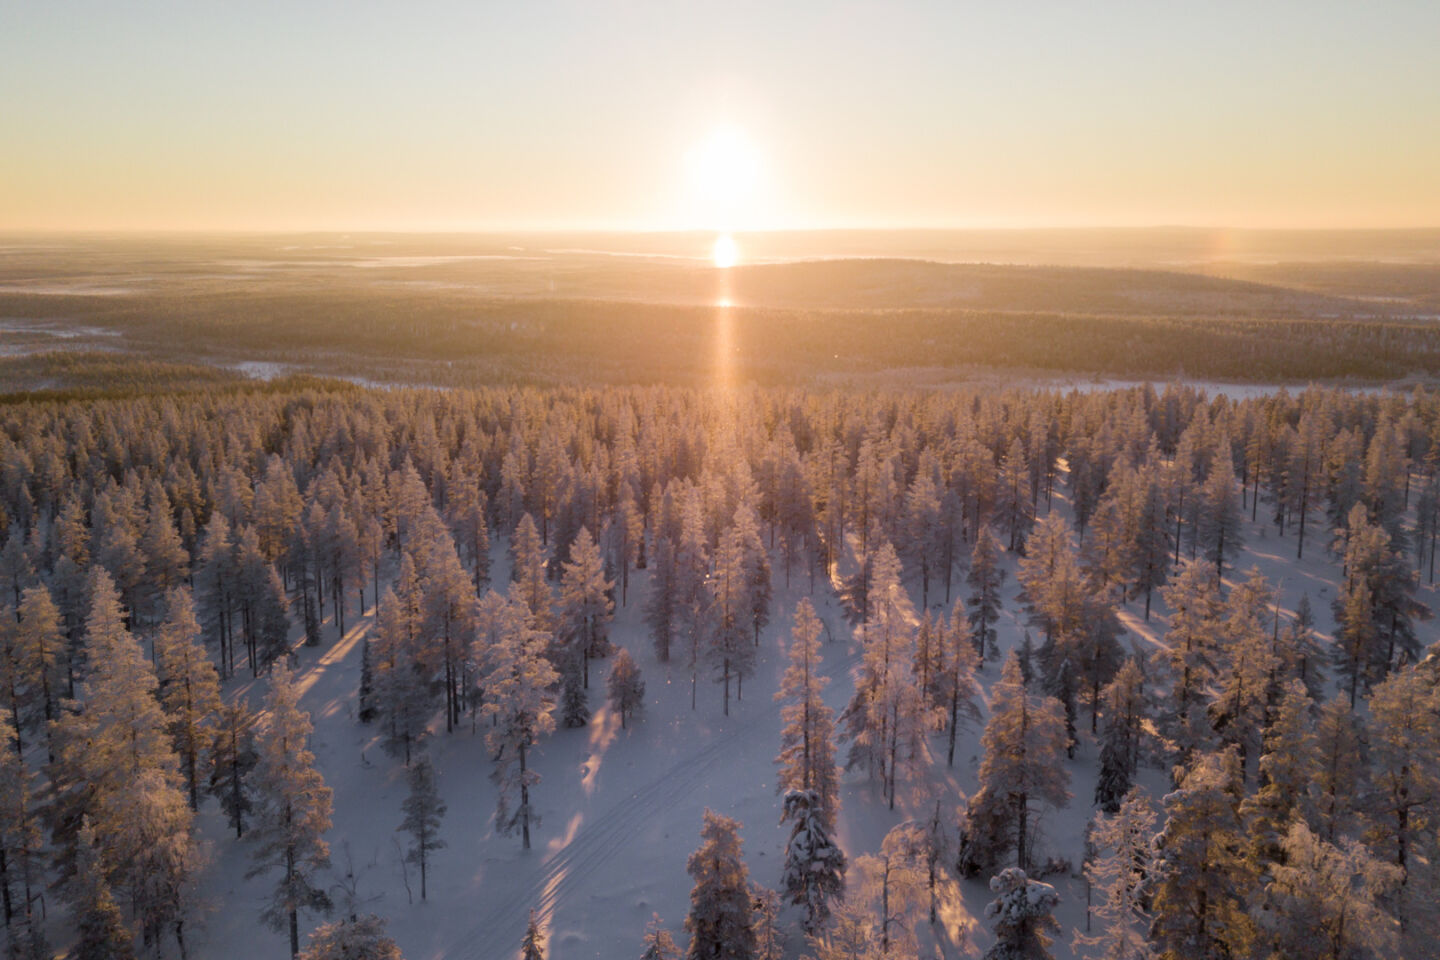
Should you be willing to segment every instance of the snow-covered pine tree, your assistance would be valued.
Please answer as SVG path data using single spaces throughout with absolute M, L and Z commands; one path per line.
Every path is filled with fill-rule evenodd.
M 962 718 L 973 723 L 978 722 L 980 715 L 978 705 L 979 689 L 974 676 L 980 665 L 980 657 L 972 641 L 970 624 L 961 602 L 957 601 L 944 628 L 944 645 L 943 668 L 938 678 L 943 704 L 948 720 L 947 765 L 953 767 L 958 724 Z
M 1366 763 L 1356 717 L 1343 697 L 1333 697 L 1321 706 L 1312 726 L 1316 767 L 1307 785 L 1309 795 L 1308 802 L 1312 827 L 1321 838 L 1332 843 L 1349 828 L 1354 813 L 1368 792 Z
M 829 919 L 831 902 L 844 896 L 846 859 L 837 842 L 831 837 L 827 814 L 819 795 L 815 790 L 794 788 L 787 791 L 784 798 L 782 821 L 791 821 L 791 827 L 782 879 L 782 890 L 789 903 L 804 909 L 802 925 L 807 935 L 818 935 Z
M 418 575 L 409 553 L 402 555 L 399 574 L 393 588 L 387 588 L 379 604 L 375 625 L 375 667 L 376 707 L 385 725 L 385 748 L 389 753 L 403 755 L 408 766 L 414 747 L 423 740 L 433 704 L 429 689 L 429 672 L 424 664 L 421 633 L 422 601 Z
M 756 946 L 752 923 L 748 871 L 741 854 L 740 823 L 706 808 L 704 815 L 701 846 L 687 859 L 687 871 L 694 881 L 685 926 L 691 937 L 686 955 L 689 960 L 752 960 Z
M 607 682 L 609 701 L 612 709 L 621 717 L 622 729 L 627 728 L 629 718 L 643 716 L 644 706 L 645 684 L 638 666 L 627 650 L 622 648 L 617 655 Z
M 314 756 L 307 746 L 312 729 L 309 714 L 299 708 L 299 690 L 288 668 L 279 666 L 272 672 L 266 706 L 267 715 L 258 745 L 258 759 L 252 778 L 257 809 L 252 834 L 255 846 L 252 852 L 253 865 L 246 877 L 260 876 L 277 870 L 281 872 L 262 918 L 277 931 L 288 927 L 292 958 L 299 954 L 299 912 L 324 913 L 332 907 L 329 895 L 319 883 L 322 871 L 329 866 L 329 848 L 323 835 L 331 826 L 332 792 L 314 766 Z
M 521 960 L 545 960 L 544 948 L 545 938 L 540 929 L 539 923 L 533 907 L 529 912 L 526 932 L 521 943 Z
M 22 757 L 9 747 L 14 732 L 8 720 L 0 716 L 0 905 L 12 955 L 23 960 L 39 959 L 43 954 L 43 927 L 34 910 L 38 887 L 43 881 L 43 847 L 39 826 L 31 810 L 30 772 Z
M 201 780 L 210 774 L 202 765 L 209 759 L 205 749 L 209 742 L 212 723 L 221 706 L 217 673 L 201 645 L 200 631 L 189 589 L 178 587 L 170 590 L 165 596 L 165 616 L 153 642 L 158 665 L 160 700 L 170 721 L 170 728 L 187 787 L 191 809 L 198 810 Z
M 1233 588 L 1227 601 L 1221 636 L 1222 665 L 1218 671 L 1217 686 L 1208 708 L 1210 720 L 1223 742 L 1238 747 L 1243 783 L 1247 762 L 1258 754 L 1270 695 L 1270 687 L 1277 668 L 1268 621 L 1269 583 L 1257 567 L 1253 567 L 1244 582 Z
M 1242 516 L 1229 444 L 1221 443 L 1201 492 L 1202 509 L 1196 534 L 1205 560 L 1215 565 L 1217 579 L 1223 576 L 1225 564 L 1236 557 L 1244 543 L 1241 526 Z
M 653 643 L 657 659 L 662 663 L 669 662 L 678 627 L 678 571 L 676 565 L 676 550 L 669 538 L 657 535 L 654 548 L 648 564 L 650 575 L 649 593 L 644 602 L 642 613 Z
M 651 920 L 647 923 L 642 942 L 644 948 L 639 960 L 680 960 L 680 952 L 670 932 L 663 926 L 663 922 L 658 913 L 654 913 Z
M 558 621 L 560 636 L 570 648 L 581 670 L 583 686 L 588 689 L 588 664 L 590 659 L 606 652 L 606 632 L 614 613 L 614 604 L 610 596 L 615 584 L 606 577 L 603 559 L 588 529 L 582 527 L 571 548 L 571 560 L 563 565 Z
M 405 817 L 396 831 L 409 834 L 411 842 L 406 854 L 406 860 L 417 865 L 420 871 L 422 901 L 427 898 L 427 867 L 432 853 L 445 847 L 445 841 L 439 837 L 440 824 L 447 808 L 439 796 L 435 768 L 429 757 L 423 754 L 410 767 L 408 775 L 409 792 L 402 808 Z
M 708 581 L 710 620 L 706 656 L 716 674 L 716 681 L 723 683 L 723 713 L 728 716 L 732 676 L 741 680 L 754 670 L 754 649 L 751 638 L 746 555 L 737 527 L 731 525 L 722 533 L 714 557 L 714 570 Z
M 222 705 L 216 716 L 209 758 L 209 792 L 216 798 L 236 832 L 237 840 L 244 836 L 245 815 L 253 809 L 250 775 L 259 759 L 255 739 L 257 719 L 242 696 L 228 704 Z
M 790 662 L 775 698 L 785 702 L 782 711 L 781 751 L 775 762 L 781 766 L 777 776 L 777 792 L 793 790 L 814 791 L 819 801 L 819 810 L 828 828 L 833 827 L 839 812 L 838 776 L 834 755 L 834 713 L 821 696 L 829 681 L 819 671 L 821 652 L 819 640 L 821 624 L 809 600 L 803 598 L 797 603 L 790 647 Z
M 914 956 L 917 945 L 911 913 L 924 897 L 923 853 L 917 841 L 917 825 L 912 821 L 905 821 L 888 831 L 878 853 L 857 858 L 848 899 L 853 899 L 870 911 L 874 918 L 873 927 L 876 931 L 880 955 Z
M 1314 722 L 1314 705 L 1300 680 L 1293 679 L 1283 688 L 1282 696 L 1264 733 L 1264 751 L 1259 760 L 1260 786 L 1256 793 L 1246 798 L 1242 806 L 1242 817 L 1247 821 L 1257 859 L 1263 862 L 1278 862 L 1282 855 L 1281 846 L 1290 825 L 1298 816 L 1310 814 L 1308 791 L 1320 767 L 1312 730 Z
M 1164 643 L 1154 653 L 1153 662 L 1168 687 L 1157 716 L 1160 732 L 1166 740 L 1177 765 L 1185 765 L 1192 754 L 1210 743 L 1212 736 L 1206 713 L 1207 692 L 1214 679 L 1218 656 L 1219 624 L 1222 609 L 1216 580 L 1205 565 L 1190 563 L 1162 591 L 1162 597 L 1172 612 Z
M 19 607 L 16 642 L 23 673 L 27 680 L 31 710 L 30 724 L 48 729 L 48 724 L 59 716 L 59 702 L 66 689 L 67 663 L 67 646 L 60 614 L 47 588 L 42 584 L 24 589 Z
M 547 579 L 546 569 L 547 559 L 536 523 L 529 513 L 525 513 L 520 519 L 510 539 L 510 549 L 512 561 L 511 576 L 517 596 L 522 599 L 540 624 L 547 624 L 550 616 L 552 590 Z
M 1127 660 L 1102 694 L 1105 720 L 1101 741 L 1100 766 L 1093 802 L 1107 813 L 1117 813 L 1125 796 L 1129 793 L 1139 761 L 1146 711 L 1144 677 L 1137 661 L 1132 658 Z
M 499 787 L 496 818 L 497 827 L 506 834 L 521 830 L 523 849 L 530 849 L 530 824 L 537 821 L 530 806 L 529 791 L 541 778 L 528 765 L 528 755 L 541 736 L 555 730 L 554 705 L 548 692 L 558 678 L 544 653 L 550 637 L 536 627 L 535 620 L 522 599 L 511 599 L 505 608 L 504 623 L 498 639 L 487 651 L 486 680 L 487 697 L 481 712 L 494 720 L 485 742 L 497 765 L 493 777 Z
M 1018 863 L 1028 865 L 1031 856 L 1030 813 L 1038 803 L 1062 808 L 1069 802 L 1069 775 L 1063 760 L 1067 740 L 1061 706 L 1054 698 L 1038 699 L 1030 696 L 1023 683 L 1017 658 L 1012 654 L 1003 666 L 1001 679 L 991 688 L 991 714 L 981 738 L 984 754 L 978 774 L 981 789 L 969 800 L 960 845 L 960 871 L 968 876 L 995 867 L 1007 851 L 1015 849 Z
M 755 883 L 751 883 L 752 925 L 756 941 L 754 960 L 783 960 L 788 937 L 780 917 L 783 904 L 779 894 L 775 891 Z
M 1060 899 L 1053 886 L 1029 879 L 1023 869 L 1011 867 L 1004 870 L 990 879 L 990 889 L 998 896 L 985 907 L 985 917 L 994 923 L 996 940 L 984 955 L 984 960 L 1051 960 L 1050 946 L 1053 934 L 1061 928 L 1052 914 Z
M 1337 846 L 1320 839 L 1302 822 L 1294 822 L 1282 841 L 1282 858 L 1269 868 L 1273 878 L 1267 886 L 1264 902 L 1256 905 L 1256 918 L 1277 957 L 1323 957 L 1332 960 L 1383 960 L 1397 955 L 1399 925 L 1387 908 L 1387 900 L 1403 878 L 1399 867 L 1378 860 L 1358 841 L 1345 837 Z
M 1090 837 L 1097 853 L 1087 861 L 1084 868 L 1086 880 L 1098 894 L 1099 902 L 1092 909 L 1100 921 L 1100 931 L 1092 936 L 1076 931 L 1073 942 L 1076 951 L 1095 960 L 1149 960 L 1156 955 L 1147 938 L 1150 918 L 1145 906 L 1148 899 L 1143 886 L 1151 873 L 1156 816 L 1149 797 L 1137 787 L 1126 794 L 1111 816 L 1095 815 Z
M 1369 702 L 1372 718 L 1367 727 L 1371 764 L 1371 791 L 1364 801 L 1371 828 L 1371 844 L 1378 854 L 1403 871 L 1401 898 L 1412 901 L 1407 907 L 1435 909 L 1440 891 L 1420 882 L 1411 883 L 1411 874 L 1434 854 L 1435 833 L 1425 828 L 1440 812 L 1440 687 L 1419 670 L 1413 667 L 1395 672 L 1375 688 Z
M 304 951 L 300 953 L 298 960 L 405 960 L 398 946 L 385 932 L 385 922 L 379 917 L 371 915 L 343 919 L 322 925 L 311 934 Z
M 74 877 L 65 887 L 66 899 L 70 904 L 76 939 L 69 956 L 73 960 L 135 960 L 132 934 L 108 884 L 94 829 L 86 817 L 81 823 L 76 840 L 76 859 Z
M 1198 754 L 1184 773 L 1178 788 L 1163 799 L 1167 819 L 1156 841 L 1158 853 L 1155 863 L 1151 936 L 1165 960 L 1189 960 L 1196 957 L 1246 957 L 1255 943 L 1255 928 L 1246 908 L 1258 893 L 1255 866 L 1246 854 L 1244 828 L 1238 811 L 1242 795 L 1240 763 L 1234 749 L 1218 754 Z
M 1002 605 L 1001 592 L 1006 573 L 999 565 L 999 547 L 988 525 L 981 527 L 972 551 L 970 569 L 966 578 L 972 592 L 966 599 L 976 649 L 982 659 L 993 659 L 998 656 L 995 625 L 998 621 Z

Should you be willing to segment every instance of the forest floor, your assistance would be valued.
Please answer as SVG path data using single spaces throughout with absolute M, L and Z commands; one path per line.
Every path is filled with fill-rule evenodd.
M 645 714 L 624 730 L 605 702 L 605 678 L 613 660 L 593 661 L 590 678 L 591 723 L 582 729 L 560 729 L 541 742 L 532 765 L 543 778 L 531 795 L 540 816 L 531 850 L 494 830 L 495 789 L 482 729 L 469 721 L 447 736 L 441 720 L 427 743 L 448 809 L 441 832 L 447 847 L 433 855 L 424 902 L 416 866 L 402 863 L 406 837 L 396 832 L 407 787 L 403 762 L 382 751 L 378 725 L 361 725 L 356 717 L 362 643 L 375 611 L 350 621 L 342 640 L 328 620 L 321 648 L 300 648 L 303 706 L 312 714 L 317 765 L 334 791 L 333 829 L 329 833 L 338 904 L 341 878 L 352 872 L 362 911 L 380 914 L 409 960 L 497 960 L 516 956 L 530 908 L 536 909 L 547 931 L 550 960 L 625 960 L 639 956 L 644 926 L 657 912 L 683 945 L 690 886 L 685 859 L 698 846 L 702 812 L 707 806 L 739 820 L 751 880 L 773 888 L 779 884 L 785 842 L 773 760 L 780 746 L 780 705 L 772 700 L 787 662 L 785 651 L 796 602 L 808 594 L 825 624 L 824 670 L 832 679 L 824 698 L 839 713 L 853 692 L 860 649 L 832 587 L 797 570 L 786 587 L 784 566 L 776 557 L 773 619 L 762 633 L 756 669 L 728 717 L 722 716 L 720 689 L 702 669 L 693 711 L 687 651 L 676 650 L 669 664 L 658 663 L 640 614 L 648 583 L 643 571 L 631 576 L 628 603 L 618 609 L 610 639 L 633 654 L 647 683 Z M 206 802 L 200 822 L 214 855 L 202 891 L 210 911 L 193 932 L 194 956 L 230 960 L 285 956 L 285 935 L 261 926 L 259 915 L 274 877 L 244 878 L 251 861 L 248 842 L 237 842 L 213 800 Z M 887 809 L 877 785 L 858 772 L 844 776 L 838 836 L 850 859 L 877 850 L 886 831 L 907 818 L 923 818 L 940 802 L 953 828 L 956 807 L 976 788 L 980 726 L 961 730 L 953 770 L 945 765 L 943 734 L 933 737 L 927 782 L 903 784 L 896 810 Z M 1064 931 L 1055 945 L 1056 957 L 1071 957 L 1070 937 L 1086 923 L 1086 888 L 1079 871 L 1098 762 L 1088 713 L 1081 707 L 1077 753 L 1069 765 L 1073 801 L 1041 819 L 1040 856 L 1068 859 L 1072 871 L 1047 878 L 1064 898 L 1057 914 Z M 1246 519 L 1246 548 L 1226 576 L 1232 584 L 1256 565 L 1280 588 L 1287 613 L 1308 593 L 1322 633 L 1328 638 L 1339 569 L 1318 542 L 1296 563 L 1294 537 Z M 946 882 L 940 921 L 932 930 L 916 910 L 922 956 L 978 957 L 992 940 L 982 915 L 990 894 L 983 879 Z M 1143 600 L 1121 608 L 1127 644 L 1147 651 L 1162 640 L 1168 615 L 1157 594 L 1151 620 L 1143 621 Z M 1024 636 L 1012 558 L 1007 556 L 1006 605 L 998 635 L 1002 659 Z M 1169 784 L 1164 771 L 1143 768 L 1138 780 L 1157 803 Z M 263 680 L 231 682 L 226 695 L 263 700 Z M 507 583 L 509 559 L 495 544 L 492 582 Z M 999 662 L 987 662 L 979 680 L 986 693 L 999 674 Z M 786 956 L 799 957 L 806 948 L 793 922 Z M 1436 639 L 1433 622 L 1420 625 L 1423 644 Z M 963 595 L 963 580 L 957 575 L 951 595 Z M 1426 587 L 1421 598 L 1433 606 L 1434 590 Z M 1054 509 L 1069 510 L 1057 495 Z

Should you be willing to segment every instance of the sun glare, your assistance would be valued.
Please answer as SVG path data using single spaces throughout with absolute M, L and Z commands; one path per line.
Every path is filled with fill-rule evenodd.
M 738 248 L 732 236 L 728 233 L 717 236 L 712 248 L 712 259 L 715 267 L 722 269 L 733 267 L 738 262 L 739 254 Z
M 689 200 L 693 213 L 705 227 L 733 229 L 742 225 L 741 221 L 751 214 L 761 169 L 760 154 L 753 141 L 737 126 L 723 125 L 715 128 L 689 151 L 687 158 Z

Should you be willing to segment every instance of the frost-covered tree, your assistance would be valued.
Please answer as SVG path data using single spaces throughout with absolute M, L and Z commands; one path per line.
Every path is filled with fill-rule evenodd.
M 1149 797 L 1137 788 L 1128 793 L 1110 816 L 1096 815 L 1090 837 L 1096 853 L 1084 864 L 1085 879 L 1098 894 L 1098 902 L 1092 910 L 1101 922 L 1099 932 L 1093 935 L 1076 932 L 1072 945 L 1077 951 L 1094 960 L 1149 960 L 1156 955 L 1147 938 L 1150 919 L 1145 905 L 1148 899 L 1144 890 L 1154 856 L 1153 841 L 1156 819 Z
M 1223 576 L 1225 564 L 1235 558 L 1243 545 L 1241 506 L 1228 444 L 1222 444 L 1201 492 L 1202 505 L 1196 535 L 1204 559 L 1215 565 L 1217 579 Z
M 571 548 L 571 560 L 563 565 L 558 622 L 560 637 L 571 649 L 573 658 L 577 659 L 581 669 L 583 685 L 588 689 L 588 664 L 590 659 L 606 651 L 606 631 L 614 613 L 614 602 L 609 596 L 615 584 L 605 575 L 603 559 L 588 529 L 582 528 Z
M 966 599 L 969 619 L 977 652 L 984 658 L 994 659 L 998 654 L 995 625 L 998 621 L 1002 605 L 1001 592 L 1006 572 L 999 566 L 1000 548 L 988 526 L 982 526 L 974 544 L 967 581 L 972 591 Z
M 1222 664 L 1218 672 L 1217 685 L 1208 708 L 1209 718 L 1224 743 L 1238 747 L 1243 774 L 1248 759 L 1257 755 L 1278 664 L 1274 654 L 1271 631 L 1267 627 L 1269 585 L 1258 568 L 1252 568 L 1245 581 L 1233 588 L 1227 601 L 1221 636 Z
M 849 897 L 868 908 L 874 917 L 873 925 L 881 956 L 889 956 L 892 952 L 901 956 L 914 956 L 916 944 L 912 914 L 924 895 L 923 853 L 916 843 L 915 825 L 908 821 L 891 828 L 883 840 L 879 852 L 857 858 Z
M 754 670 L 754 649 L 752 643 L 748 595 L 749 591 L 745 552 L 737 527 L 731 526 L 722 533 L 714 558 L 714 571 L 707 581 L 709 595 L 708 606 L 711 618 L 706 656 L 724 690 L 723 713 L 728 717 L 731 678 L 741 681 Z
M 526 931 L 522 939 L 520 955 L 522 960 L 545 960 L 544 948 L 545 938 L 540 929 L 538 919 L 533 908 L 529 912 Z
M 958 600 L 944 629 L 943 661 L 936 679 L 938 697 L 947 718 L 947 765 L 953 767 L 958 725 L 962 719 L 972 723 L 978 722 L 980 714 L 978 706 L 979 690 L 975 675 L 980 665 L 980 657 L 972 641 L 970 625 L 962 604 Z
M 160 699 L 170 722 L 170 728 L 188 790 L 191 810 L 198 810 L 201 780 L 210 774 L 201 766 L 209 759 L 206 753 L 212 721 L 221 708 L 218 677 L 200 642 L 200 629 L 189 590 L 182 587 L 171 590 L 166 594 L 164 619 L 155 637 L 154 646 L 158 666 Z
M 27 959 L 41 956 L 39 947 L 43 946 L 43 927 L 34 909 L 38 886 L 43 880 L 42 842 L 38 824 L 31 810 L 31 775 L 22 757 L 9 747 L 14 733 L 7 719 L 0 717 L 0 903 L 12 954 Z
M 752 925 L 756 941 L 755 960 L 783 960 L 788 938 L 780 916 L 783 904 L 780 895 L 775 891 L 758 884 L 751 883 Z
M 1302 822 L 1294 823 L 1282 841 L 1283 859 L 1270 868 L 1273 878 L 1267 886 L 1265 899 L 1255 913 L 1276 957 L 1312 957 L 1318 960 L 1383 960 L 1397 955 L 1399 924 L 1386 908 L 1387 900 L 1402 878 L 1399 867 L 1379 861 L 1358 841 L 1346 837 L 1337 846 L 1320 839 Z
M 512 599 L 505 606 L 503 626 L 496 642 L 487 650 L 484 715 L 494 720 L 485 742 L 497 766 L 492 777 L 499 787 L 496 817 L 497 828 L 506 834 L 521 830 L 523 849 L 530 849 L 530 823 L 538 821 L 530 807 L 530 790 L 541 778 L 528 764 L 529 752 L 542 736 L 555 730 L 554 704 L 548 691 L 559 679 L 544 653 L 550 637 L 536 627 L 535 620 L 522 600 Z
M 429 689 L 430 672 L 425 661 L 421 630 L 422 601 L 418 575 L 409 555 L 404 554 L 395 586 L 387 589 L 379 604 L 375 626 L 375 705 L 385 725 L 385 747 L 389 753 L 403 755 L 408 765 L 414 747 L 423 740 L 433 704 Z
M 519 520 L 510 540 L 510 549 L 512 561 L 511 576 L 516 594 L 527 606 L 541 624 L 549 623 L 552 591 L 547 579 L 545 550 L 537 527 L 533 518 L 527 512 Z
M 685 927 L 691 936 L 686 956 L 690 960 L 750 960 L 755 954 L 756 945 L 753 927 L 748 872 L 741 853 L 740 823 L 706 808 L 704 815 L 701 846 L 687 859 L 687 871 L 694 882 Z
M 639 960 L 680 960 L 680 952 L 671 934 L 664 926 L 658 913 L 654 913 L 651 920 L 647 923 L 643 938 L 643 950 Z
M 1031 811 L 1040 804 L 1063 808 L 1070 800 L 1069 775 L 1063 760 L 1067 738 L 1060 704 L 1052 698 L 1039 699 L 1031 696 L 1024 686 L 1017 658 L 1012 654 L 1005 662 L 1001 678 L 991 690 L 991 715 L 980 740 L 984 753 L 978 773 L 980 788 L 968 803 L 960 847 L 960 871 L 968 876 L 996 866 L 1008 850 L 1015 850 L 1018 864 L 1028 865 L 1031 857 Z
M 801 599 L 796 607 L 789 654 L 790 662 L 775 697 L 786 704 L 781 709 L 782 728 L 780 753 L 775 761 L 781 766 L 777 776 L 777 791 L 814 791 L 818 800 L 818 814 L 832 828 L 839 811 L 838 776 L 834 753 L 834 712 L 823 700 L 822 693 L 829 680 L 819 672 L 821 652 L 819 641 L 821 624 L 809 599 Z
M 1136 660 L 1128 659 L 1102 694 L 1105 720 L 1100 746 L 1100 769 L 1094 795 L 1094 803 L 1107 813 L 1117 813 L 1123 799 L 1129 792 L 1139 763 L 1144 726 L 1147 716 L 1143 675 Z
M 439 796 L 435 769 L 428 756 L 423 755 L 409 768 L 408 779 L 409 792 L 402 808 L 405 817 L 396 831 L 407 833 L 410 837 L 410 847 L 406 852 L 406 860 L 417 865 L 420 871 L 422 901 L 427 898 L 427 868 L 432 853 L 447 846 L 438 833 L 447 808 Z
M 1426 828 L 1440 812 L 1440 688 L 1415 667 L 1396 672 L 1375 688 L 1370 700 L 1372 719 L 1367 728 L 1371 762 L 1371 791 L 1365 802 L 1371 827 L 1372 847 L 1403 871 L 1404 895 L 1414 896 L 1409 880 L 1419 861 L 1431 857 L 1435 840 L 1434 828 Z M 1433 889 L 1426 899 L 1436 900 Z
M 1248 956 L 1255 943 L 1255 928 L 1246 908 L 1258 891 L 1256 869 L 1247 854 L 1239 810 L 1242 792 L 1238 755 L 1231 749 L 1221 754 L 1198 754 L 1184 774 L 1178 789 L 1164 797 L 1166 821 L 1156 840 L 1158 854 L 1155 862 L 1152 937 L 1165 960 L 1189 960 Z
M 1203 565 L 1193 563 L 1186 566 L 1161 593 L 1172 612 L 1164 643 L 1154 653 L 1153 662 L 1168 689 L 1161 701 L 1156 723 L 1171 752 L 1179 764 L 1185 764 L 1192 753 L 1205 747 L 1211 741 L 1211 730 L 1206 714 L 1207 693 L 1216 676 L 1222 607 L 1216 580 Z
M 67 647 L 60 612 L 53 601 L 49 590 L 43 584 L 24 589 L 17 612 L 19 621 L 16 627 L 16 647 L 23 674 L 27 680 L 32 725 L 48 724 L 59 716 L 59 702 L 65 691 L 68 664 Z
M 331 899 L 321 883 L 322 871 L 329 867 L 329 848 L 323 836 L 331 826 L 332 792 L 316 769 L 308 743 L 312 730 L 309 714 L 299 708 L 299 690 L 288 669 L 282 665 L 272 672 L 266 705 L 267 715 L 258 745 L 258 759 L 252 778 L 257 812 L 252 829 L 253 865 L 246 876 L 255 877 L 277 871 L 281 873 L 261 918 L 278 931 L 288 926 L 292 958 L 299 954 L 299 912 L 326 913 L 331 907 Z
M 643 715 L 644 708 L 645 684 L 638 666 L 627 650 L 622 648 L 617 655 L 607 682 L 609 701 L 612 709 L 620 716 L 623 730 L 627 727 L 629 718 Z
M 787 900 L 804 911 L 802 926 L 808 935 L 817 935 L 829 918 L 831 902 L 844 897 L 846 859 L 838 844 L 831 836 L 827 815 L 819 794 L 814 790 L 794 788 L 785 793 L 782 820 L 791 823 L 782 880 L 782 891 Z
M 1312 733 L 1314 705 L 1300 681 L 1292 680 L 1285 688 L 1264 735 L 1264 751 L 1259 760 L 1260 786 L 1255 794 L 1247 798 L 1242 806 L 1242 814 L 1248 822 L 1257 855 L 1264 860 L 1279 860 L 1281 855 L 1280 847 L 1289 825 L 1297 816 L 1309 813 L 1308 788 L 1318 772 L 1319 764 Z
M 864 632 L 866 643 L 862 676 L 841 718 L 847 740 L 852 743 L 846 767 L 860 766 L 878 778 L 892 810 L 895 804 L 902 769 L 912 779 L 924 758 L 924 735 L 937 725 L 936 712 L 929 707 L 910 669 L 913 658 L 913 610 L 900 577 L 900 564 L 893 547 L 884 542 L 875 553 L 869 617 Z
M 1336 697 L 1323 704 L 1315 717 L 1311 734 L 1316 767 L 1307 782 L 1308 800 L 1312 827 L 1322 839 L 1332 843 L 1349 828 L 1351 819 L 1367 792 L 1366 762 L 1357 720 L 1344 698 Z
M 679 572 L 676 565 L 676 549 L 668 537 L 658 536 L 649 564 L 650 572 L 649 593 L 643 605 L 642 614 L 653 643 L 657 659 L 663 663 L 668 662 L 678 629 L 679 606 Z
M 1051 960 L 1050 946 L 1053 936 L 1060 928 L 1052 913 L 1061 901 L 1053 886 L 1029 879 L 1023 869 L 1011 867 L 991 878 L 990 888 L 998 897 L 986 905 L 985 916 L 995 927 L 995 941 L 984 955 L 984 960 Z
M 257 719 L 244 698 L 240 697 L 221 707 L 216 716 L 209 757 L 209 792 L 216 798 L 236 832 L 237 840 L 244 836 L 245 817 L 253 808 L 253 791 L 250 775 L 259 759 L 255 738 Z
M 343 919 L 322 925 L 311 934 L 304 951 L 300 953 L 299 960 L 405 960 L 398 946 L 385 932 L 385 922 L 380 918 L 372 915 Z
M 81 822 L 77 838 L 77 851 L 74 879 L 66 886 L 66 898 L 70 904 L 76 937 L 69 956 L 73 960 L 133 960 L 135 956 L 132 935 L 107 881 L 93 826 L 87 818 Z

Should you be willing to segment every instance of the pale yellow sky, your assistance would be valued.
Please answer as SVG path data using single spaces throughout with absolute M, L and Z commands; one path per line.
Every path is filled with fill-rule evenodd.
M 1249 227 L 1440 226 L 1440 3 L 992 3 L 988 4 L 540 2 L 525 4 L 342 2 L 75 2 L 0 5 L 0 229 L 622 229 L 1195 224 Z

